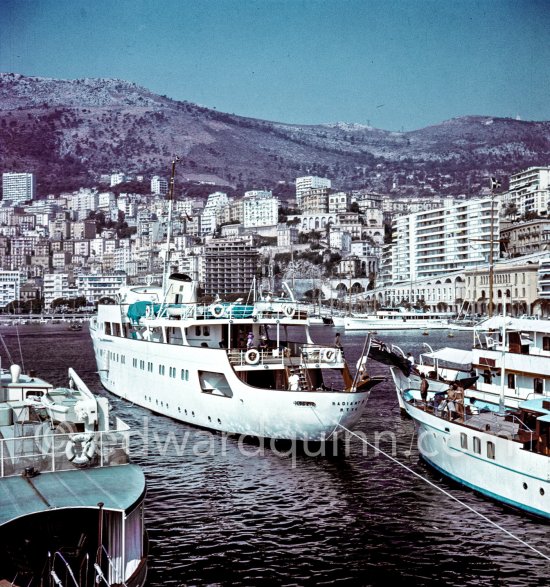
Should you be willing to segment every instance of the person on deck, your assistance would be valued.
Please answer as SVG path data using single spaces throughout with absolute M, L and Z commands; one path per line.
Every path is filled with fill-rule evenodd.
M 427 401 L 429 384 L 426 378 L 424 373 L 421 374 L 420 392 L 421 398 L 424 403 Z
M 299 378 L 298 374 L 294 371 L 291 371 L 291 375 L 289 377 L 289 390 L 295 391 L 299 389 Z
M 247 350 L 251 349 L 254 345 L 254 336 L 252 332 L 249 332 L 248 335 L 246 344 Z

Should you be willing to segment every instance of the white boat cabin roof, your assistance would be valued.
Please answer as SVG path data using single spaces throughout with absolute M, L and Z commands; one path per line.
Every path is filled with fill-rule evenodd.
M 476 331 L 501 330 L 504 326 L 505 330 L 527 332 L 546 333 L 550 334 L 550 320 L 534 319 L 505 317 L 501 316 L 496 316 L 489 318 L 476 326 Z

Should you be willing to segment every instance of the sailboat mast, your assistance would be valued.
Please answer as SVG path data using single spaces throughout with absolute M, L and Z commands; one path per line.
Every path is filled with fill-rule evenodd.
M 163 294 L 166 295 L 166 291 L 167 281 L 170 269 L 170 253 L 172 233 L 172 220 L 173 208 L 174 194 L 175 174 L 176 164 L 179 160 L 179 157 L 175 157 L 172 161 L 171 174 L 168 195 L 168 200 L 169 204 L 168 209 L 167 240 L 166 244 L 167 246 L 163 275 Z

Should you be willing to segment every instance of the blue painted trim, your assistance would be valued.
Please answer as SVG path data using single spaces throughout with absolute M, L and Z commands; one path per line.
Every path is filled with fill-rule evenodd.
M 550 519 L 550 512 L 536 509 L 506 498 L 475 485 L 467 482 L 465 480 L 451 474 L 431 461 L 427 458 L 423 456 L 424 460 L 432 467 L 447 477 L 458 483 L 492 499 L 515 508 L 546 519 Z

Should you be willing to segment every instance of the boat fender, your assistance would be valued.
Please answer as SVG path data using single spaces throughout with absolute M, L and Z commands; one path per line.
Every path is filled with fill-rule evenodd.
M 152 310 L 152 308 L 149 304 L 146 308 L 146 313 L 145 311 L 146 318 L 151 318 L 153 313 Z
M 290 318 L 294 316 L 295 312 L 295 308 L 294 307 L 290 305 L 286 305 L 283 309 L 285 315 Z
M 328 362 L 330 363 L 335 361 L 336 357 L 336 351 L 332 349 L 324 349 L 321 354 L 321 358 L 323 362 Z
M 66 458 L 74 465 L 78 467 L 87 466 L 92 460 L 96 451 L 96 444 L 93 434 L 82 433 L 71 436 L 66 446 L 65 451 Z M 81 451 L 78 453 L 76 446 L 77 442 L 81 444 Z
M 260 359 L 260 354 L 258 350 L 254 349 L 249 349 L 245 354 L 245 362 L 251 365 L 257 365 Z
M 216 318 L 218 318 L 222 316 L 225 310 L 224 306 L 220 304 L 213 304 L 209 309 L 212 316 Z

